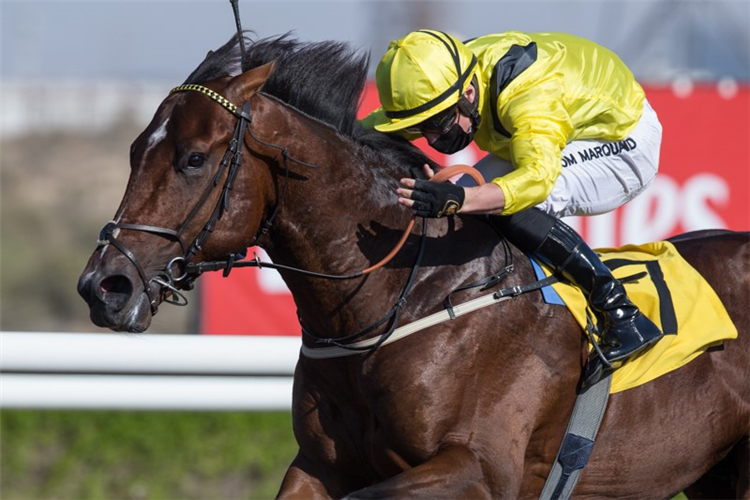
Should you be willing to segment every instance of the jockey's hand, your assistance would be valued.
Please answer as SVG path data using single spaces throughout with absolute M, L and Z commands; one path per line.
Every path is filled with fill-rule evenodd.
M 413 209 L 418 216 L 432 218 L 457 214 L 463 205 L 465 198 L 465 189 L 448 182 L 441 183 L 412 179 L 401 179 L 400 183 L 403 187 L 398 189 L 399 203 Z M 434 172 L 425 164 L 425 172 L 428 178 L 432 178 Z
M 423 171 L 428 180 L 430 180 L 434 177 L 435 173 L 429 164 L 424 164 L 423 167 Z

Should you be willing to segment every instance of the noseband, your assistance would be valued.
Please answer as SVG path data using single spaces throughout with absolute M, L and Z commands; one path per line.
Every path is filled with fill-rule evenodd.
M 202 93 L 220 104 L 238 118 L 232 138 L 220 164 L 219 169 L 199 200 L 180 227 L 176 230 L 156 226 L 137 224 L 122 224 L 112 220 L 101 229 L 98 244 L 101 248 L 111 244 L 132 262 L 139 275 L 149 299 L 152 314 L 156 314 L 161 300 L 177 305 L 187 305 L 187 299 L 177 288 L 178 283 L 186 281 L 184 289 L 192 289 L 192 282 L 186 268 L 188 262 L 199 252 L 214 229 L 216 223 L 229 208 L 229 197 L 242 160 L 244 135 L 252 119 L 249 101 L 240 108 L 216 92 L 204 86 L 192 84 L 187 84 L 173 88 L 169 94 L 185 91 L 194 91 Z M 172 259 L 163 270 L 149 278 L 134 254 L 116 238 L 122 230 L 128 230 L 144 232 L 161 236 L 179 243 L 183 256 Z M 203 207 L 227 170 L 228 170 L 221 194 L 211 216 L 192 243 L 188 246 L 184 240 L 184 234 Z M 154 283 L 160 286 L 154 295 L 151 290 Z M 264 224 L 264 228 L 270 227 L 270 219 Z

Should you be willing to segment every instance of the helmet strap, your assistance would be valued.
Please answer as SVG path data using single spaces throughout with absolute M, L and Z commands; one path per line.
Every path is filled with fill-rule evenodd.
M 476 130 L 481 121 L 481 116 L 478 111 L 479 99 L 479 89 L 477 80 L 475 76 L 472 80 L 471 84 L 475 89 L 475 98 L 472 104 L 462 93 L 459 98 L 458 105 L 460 112 L 471 119 L 474 130 Z

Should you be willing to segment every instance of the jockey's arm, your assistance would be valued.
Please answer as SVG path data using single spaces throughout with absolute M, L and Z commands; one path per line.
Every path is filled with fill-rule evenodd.
M 465 200 L 460 212 L 466 214 L 487 214 L 496 215 L 503 211 L 505 203 L 505 196 L 501 187 L 493 183 L 488 183 L 483 185 L 474 187 L 465 187 Z
M 507 99 L 498 110 L 498 114 L 504 127 L 512 134 L 509 151 L 514 171 L 492 180 L 487 186 L 497 186 L 503 195 L 503 205 L 498 213 L 508 215 L 535 206 L 547 198 L 562 170 L 562 152 L 574 128 L 563 103 L 561 83 L 558 78 L 551 77 L 546 80 L 537 82 L 534 86 Z M 486 194 L 480 192 L 476 197 L 479 203 L 487 203 L 482 196 Z M 471 197 L 467 190 L 467 201 Z

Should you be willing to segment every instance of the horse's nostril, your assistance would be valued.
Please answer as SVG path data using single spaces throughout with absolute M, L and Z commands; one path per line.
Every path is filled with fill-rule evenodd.
M 132 286 L 129 280 L 125 276 L 117 275 L 106 278 L 100 282 L 100 290 L 104 293 L 123 293 L 130 294 L 132 291 Z
M 133 286 L 131 282 L 127 277 L 120 275 L 115 275 L 103 279 L 99 284 L 98 294 L 103 302 L 113 309 L 118 310 L 122 309 L 128 302 L 133 292 Z

